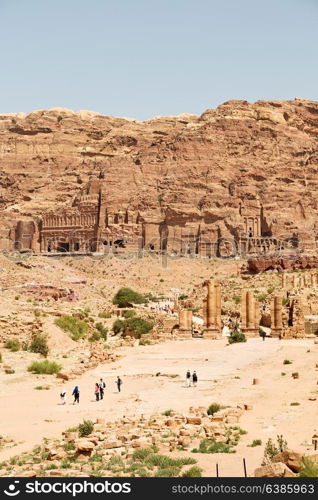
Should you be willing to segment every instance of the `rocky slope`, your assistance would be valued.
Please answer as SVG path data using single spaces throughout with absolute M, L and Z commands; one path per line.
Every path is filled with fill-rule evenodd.
M 103 171 L 106 183 L 109 206 L 113 209 L 122 208 L 137 210 L 149 217 L 165 215 L 172 224 L 179 221 L 195 222 L 202 220 L 208 223 L 214 222 L 232 234 L 239 223 L 239 202 L 250 203 L 260 202 L 264 208 L 264 215 L 273 235 L 285 237 L 295 235 L 307 240 L 318 233 L 317 211 L 318 133 L 318 103 L 303 99 L 292 101 L 259 101 L 253 104 L 243 101 L 228 101 L 215 109 L 209 109 L 200 116 L 185 114 L 172 117 L 157 117 L 145 122 L 111 117 L 88 111 L 73 111 L 59 108 L 14 114 L 0 115 L 0 205 L 2 212 L 2 227 L 10 220 L 28 216 L 41 215 L 45 210 L 68 204 L 86 181 Z

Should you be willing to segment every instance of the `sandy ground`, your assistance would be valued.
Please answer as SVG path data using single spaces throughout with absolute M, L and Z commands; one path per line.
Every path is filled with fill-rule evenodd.
M 275 339 L 250 339 L 247 343 L 227 346 L 225 340 L 215 341 L 194 339 L 185 341 L 170 341 L 158 345 L 121 348 L 122 358 L 115 363 L 101 365 L 74 381 L 63 384 L 51 376 L 2 376 L 0 382 L 0 430 L 2 435 L 11 437 L 18 442 L 17 446 L 0 450 L 0 461 L 29 449 L 40 442 L 43 437 L 59 437 L 60 433 L 67 428 L 78 424 L 84 418 L 104 417 L 108 420 L 117 419 L 123 415 L 148 415 L 166 410 L 170 408 L 187 412 L 190 406 L 207 406 L 214 401 L 225 405 L 252 404 L 254 410 L 246 411 L 238 425 L 249 432 L 241 437 L 236 454 L 196 455 L 200 465 L 204 467 L 205 475 L 215 476 L 215 466 L 218 462 L 221 476 L 243 476 L 243 456 L 246 460 L 248 474 L 253 475 L 254 468 L 260 465 L 265 443 L 269 437 L 276 438 L 277 434 L 282 434 L 291 448 L 305 452 L 311 450 L 311 437 L 318 427 L 317 401 L 312 401 L 308 398 L 318 398 L 316 365 L 318 348 L 311 339 L 283 341 Z M 93 392 L 94 384 L 102 376 L 107 383 L 105 399 L 96 404 Z M 185 388 L 184 376 L 187 369 L 198 371 L 199 383 L 197 387 Z M 72 406 L 71 393 L 75 383 L 79 385 L 81 392 L 80 405 Z M 62 386 L 66 389 L 68 398 L 67 406 L 60 405 L 59 394 Z M 115 380 L 118 374 L 124 379 L 122 393 L 117 394 Z M 262 439 L 263 446 L 252 448 L 247 446 L 255 439 Z M 49 384 L 52 389 L 45 391 L 34 390 L 35 386 Z M 292 379 L 291 372 L 299 372 L 299 379 Z M 253 378 L 260 378 L 260 385 L 252 385 Z M 284 366 L 283 359 L 290 359 L 292 364 Z M 10 353 L 11 357 L 24 355 L 21 353 Z M 289 406 L 293 402 L 299 402 L 300 406 Z M 173 378 L 161 374 L 179 375 Z

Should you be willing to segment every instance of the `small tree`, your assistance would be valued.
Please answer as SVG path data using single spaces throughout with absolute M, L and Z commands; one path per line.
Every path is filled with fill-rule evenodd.
M 112 328 L 115 334 L 117 334 L 123 331 L 125 325 L 125 321 L 121 320 L 122 319 L 118 319 L 113 323 L 113 327 Z
M 29 350 L 34 353 L 38 353 L 44 356 L 46 358 L 49 352 L 49 348 L 47 342 L 47 337 L 44 335 L 36 335 L 33 339 L 30 345 Z
M 94 423 L 90 420 L 84 420 L 82 424 L 79 424 L 78 429 L 79 433 L 79 437 L 84 437 L 89 435 L 93 432 L 94 428 Z
M 216 403 L 212 403 L 208 408 L 207 410 L 207 414 L 210 415 L 215 415 L 213 414 L 217 412 L 222 408 L 220 404 Z
M 112 303 L 121 307 L 128 307 L 132 305 L 133 304 L 141 304 L 146 302 L 146 300 L 144 296 L 133 290 L 132 289 L 123 287 L 124 288 L 120 288 L 114 297 Z
M 242 342 L 246 342 L 247 340 L 244 334 L 241 332 L 237 330 L 233 330 L 235 331 L 232 331 L 228 340 L 229 344 Z

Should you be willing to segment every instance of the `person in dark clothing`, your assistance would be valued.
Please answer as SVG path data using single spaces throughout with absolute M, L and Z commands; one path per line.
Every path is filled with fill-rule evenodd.
M 193 386 L 196 387 L 198 379 L 196 372 L 197 371 L 194 371 L 192 377 Z
M 100 380 L 99 386 L 100 392 L 99 390 L 100 394 L 100 399 L 102 400 L 104 396 L 104 391 L 106 387 L 106 385 L 102 378 Z
M 191 374 L 189 369 L 186 373 L 186 386 L 189 387 L 191 386 Z
M 266 336 L 266 332 L 262 329 L 260 331 L 261 338 L 262 336 L 263 341 L 265 341 Z
M 75 405 L 75 402 L 79 403 L 79 399 L 80 393 L 78 386 L 75 386 L 75 387 L 72 394 L 74 397 L 73 405 L 74 403 Z
M 117 385 L 118 392 L 122 392 L 121 391 L 122 380 L 121 379 L 118 375 L 116 383 Z

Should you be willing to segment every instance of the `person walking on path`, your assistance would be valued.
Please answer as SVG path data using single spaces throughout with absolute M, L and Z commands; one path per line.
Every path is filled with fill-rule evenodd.
M 122 380 L 121 379 L 118 375 L 116 383 L 117 385 L 118 392 L 122 392 L 121 391 Z
M 62 405 L 66 404 L 66 391 L 62 391 L 60 394 L 61 402 Z
M 100 399 L 102 400 L 104 396 L 104 391 L 106 387 L 106 385 L 102 378 L 101 377 L 99 385 L 100 393 Z
M 197 376 L 196 371 L 194 371 L 192 377 L 193 386 L 196 387 L 198 381 L 198 377 Z
M 79 403 L 79 399 L 80 393 L 78 386 L 76 385 L 73 390 L 72 394 L 74 397 L 73 405 L 74 403 L 75 405 L 75 402 Z
M 191 386 L 191 373 L 189 369 L 186 373 L 186 386 L 189 387 Z
M 100 396 L 100 387 L 98 383 L 95 383 L 95 388 L 94 392 L 95 394 L 96 400 L 98 403 Z
M 260 334 L 262 337 L 263 341 L 265 341 L 266 336 L 266 332 L 262 329 L 260 330 Z

